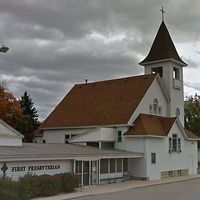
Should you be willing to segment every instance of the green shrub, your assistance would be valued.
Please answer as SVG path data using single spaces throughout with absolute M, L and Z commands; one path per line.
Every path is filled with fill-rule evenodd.
M 60 174 L 62 181 L 61 180 L 62 185 L 61 188 L 61 192 L 71 192 L 75 189 L 73 188 L 77 188 L 79 185 L 79 181 L 78 176 L 75 175 L 71 173 L 62 173 L 64 174 Z
M 5 177 L 7 178 L 0 178 L 0 199 L 3 200 L 19 200 L 20 198 L 19 199 L 18 188 L 18 183 L 14 181 L 13 181 L 9 178 Z
M 71 173 L 64 173 L 62 174 L 58 174 L 53 176 L 47 175 L 38 176 L 36 175 L 28 174 L 23 177 L 19 178 L 19 180 L 17 181 L 13 181 L 9 178 L 4 178 L 0 179 L 0 200 L 27 200 L 38 197 L 42 197 L 55 195 L 61 193 L 74 191 L 74 188 L 78 187 L 78 180 L 77 176 Z

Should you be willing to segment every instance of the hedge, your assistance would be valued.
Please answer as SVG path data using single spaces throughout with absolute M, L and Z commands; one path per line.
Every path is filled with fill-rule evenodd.
M 78 177 L 75 175 L 71 173 L 62 173 L 64 174 L 59 174 L 52 176 L 48 175 L 44 175 L 40 176 L 28 174 L 23 177 L 19 178 L 19 180 L 18 181 L 14 181 L 9 178 L 0 178 L 0 199 L 3 200 L 27 200 L 38 197 L 43 197 L 55 195 L 60 193 L 64 193 L 73 191 L 75 189 L 74 188 L 78 187 Z

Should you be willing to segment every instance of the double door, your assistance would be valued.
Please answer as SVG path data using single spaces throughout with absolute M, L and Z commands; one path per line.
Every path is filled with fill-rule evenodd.
M 98 161 L 94 160 L 90 161 L 75 161 L 76 163 L 75 173 L 79 176 L 79 182 L 80 186 L 84 186 L 97 185 L 98 183 Z

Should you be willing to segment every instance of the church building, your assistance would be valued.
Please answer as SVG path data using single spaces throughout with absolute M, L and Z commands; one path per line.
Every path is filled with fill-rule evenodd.
M 88 176 L 84 174 L 82 179 L 87 179 L 92 185 L 93 173 L 97 174 L 99 182 L 109 182 L 121 180 L 128 177 L 148 180 L 152 180 L 175 176 L 190 175 L 197 173 L 197 143 L 198 137 L 184 128 L 184 102 L 183 79 L 183 68 L 188 65 L 179 57 L 164 21 L 162 22 L 147 57 L 138 64 L 144 67 L 144 75 L 123 78 L 75 85 L 42 124 L 40 128 L 41 132 L 36 139 L 38 142 L 49 143 L 65 143 L 80 146 L 90 146 L 103 150 L 108 149 L 116 151 L 121 150 L 127 152 L 119 158 L 114 157 L 102 158 L 100 156 L 93 160 L 89 157 L 85 160 L 75 160 L 75 172 L 78 173 L 79 169 L 83 170 Z M 129 157 L 124 156 L 128 152 L 134 154 Z
M 22 144 L 22 135 L 0 120 L 0 137 L 5 140 L 2 144 L 0 139 L 0 165 L 3 173 L 15 179 L 28 173 L 40 174 L 53 174 L 67 172 L 72 172 L 76 174 L 80 177 L 80 186 L 95 185 L 124 181 L 128 179 L 134 179 L 153 180 L 177 176 L 193 175 L 197 173 L 198 164 L 197 145 L 198 137 L 184 128 L 184 102 L 183 79 L 183 68 L 188 65 L 179 57 L 164 21 L 162 22 L 147 57 L 138 64 L 144 67 L 144 75 L 80 84 L 76 84 L 63 99 L 42 124 L 37 131 L 34 144 Z

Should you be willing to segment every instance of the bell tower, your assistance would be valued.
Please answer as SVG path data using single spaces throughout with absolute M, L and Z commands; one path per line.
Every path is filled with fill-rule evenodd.
M 149 53 L 145 59 L 139 63 L 141 65 L 145 67 L 145 74 L 158 73 L 161 78 L 167 90 L 168 94 L 170 98 L 170 102 L 168 106 L 168 117 L 174 117 L 174 116 L 178 117 L 184 127 L 184 103 L 183 80 L 183 67 L 188 66 L 179 56 L 174 45 L 166 26 L 163 20 L 162 21 L 156 36 L 149 52 Z

